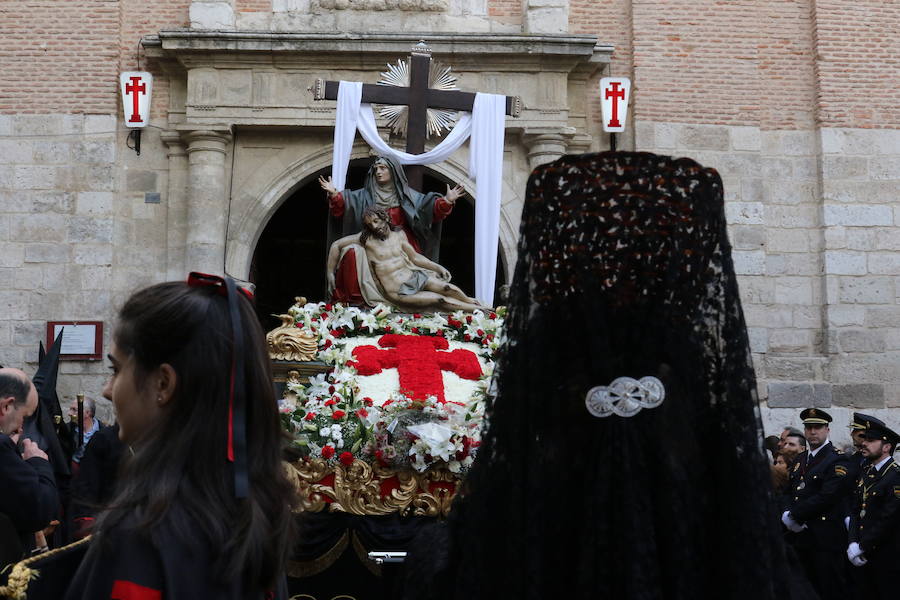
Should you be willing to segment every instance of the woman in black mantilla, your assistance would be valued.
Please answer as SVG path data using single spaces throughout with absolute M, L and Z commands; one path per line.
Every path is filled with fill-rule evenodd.
M 488 428 L 474 466 L 444 528 L 419 538 L 408 559 L 406 598 L 619 598 L 631 600 L 694 600 L 706 598 L 772 600 L 801 596 L 788 582 L 778 517 L 773 509 L 751 358 L 727 236 L 720 176 L 691 160 L 622 152 L 565 157 L 535 170 L 528 183 L 506 333 L 510 341 L 498 363 L 497 395 L 488 413 Z M 435 546 L 448 554 L 435 556 Z
M 173 282 L 151 286 L 134 294 L 121 309 L 109 356 L 113 372 L 103 394 L 115 404 L 121 440 L 130 446 L 116 497 L 96 521 L 90 547 L 68 591 L 66 599 L 253 599 L 287 598 L 283 571 L 290 548 L 293 523 L 291 508 L 295 493 L 281 464 L 281 433 L 264 338 L 250 299 L 229 280 L 193 273 L 188 283 Z

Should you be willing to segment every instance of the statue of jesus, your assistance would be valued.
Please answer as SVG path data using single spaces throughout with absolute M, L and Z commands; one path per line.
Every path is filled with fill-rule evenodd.
M 335 284 L 335 272 L 342 256 L 351 248 L 355 250 L 358 262 L 365 265 L 359 280 L 367 303 L 373 306 L 379 302 L 385 302 L 402 310 L 415 311 L 445 311 L 486 309 L 475 299 L 469 297 L 458 287 L 450 283 L 450 273 L 443 267 L 415 251 L 400 228 L 392 224 L 387 211 L 380 207 L 368 207 L 363 214 L 363 230 L 358 234 L 347 236 L 335 241 L 330 247 L 327 264 L 327 279 L 330 292 Z
M 357 190 L 336 190 L 330 178 L 319 177 L 320 186 L 328 193 L 331 216 L 340 220 L 339 235 L 344 236 L 361 232 L 363 213 L 368 207 L 376 206 L 387 210 L 391 223 L 399 227 L 406 233 L 407 239 L 414 249 L 432 260 L 436 260 L 440 241 L 441 223 L 451 212 L 456 201 L 465 192 L 461 186 L 448 186 L 445 196 L 432 192 L 423 194 L 409 187 L 405 174 L 400 164 L 393 157 L 383 156 L 377 158 L 368 170 L 364 187 Z M 337 272 L 332 301 L 363 305 L 365 299 L 357 279 L 359 269 L 353 251 L 346 253 Z

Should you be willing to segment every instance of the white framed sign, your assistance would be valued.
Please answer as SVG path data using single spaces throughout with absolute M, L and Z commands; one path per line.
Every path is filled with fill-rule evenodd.
M 120 76 L 120 87 L 122 98 L 125 126 L 132 128 L 143 128 L 149 123 L 150 103 L 152 91 L 152 74 L 148 72 L 122 72 Z
M 102 360 L 103 321 L 49 321 L 47 325 L 47 348 L 51 346 L 62 331 L 63 335 L 60 351 L 60 360 Z
M 601 111 L 604 131 L 613 133 L 624 132 L 627 118 L 631 89 L 631 80 L 626 77 L 605 77 L 600 80 L 601 106 Z

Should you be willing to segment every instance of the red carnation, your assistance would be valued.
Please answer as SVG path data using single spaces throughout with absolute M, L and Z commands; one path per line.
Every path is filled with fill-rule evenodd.
M 413 316 L 415 319 L 419 319 L 423 316 L 422 315 L 418 313 L 414 313 Z
M 493 320 L 493 319 L 497 319 L 498 315 L 494 312 L 492 312 L 489 314 L 489 318 Z
M 323 349 L 328 349 L 333 343 L 331 339 L 327 339 L 324 344 Z
M 352 453 L 348 451 L 342 452 L 339 457 L 339 460 L 343 465 L 348 466 L 352 465 L 354 461 L 354 457 Z
M 368 413 L 369 414 L 367 410 L 363 408 L 361 408 L 356 411 L 356 414 L 360 419 L 368 417 Z
M 339 420 L 345 416 L 346 415 L 345 411 L 341 410 L 335 410 L 332 414 L 332 418 L 335 420 Z
M 335 448 L 330 445 L 325 445 L 321 450 L 321 456 L 325 459 L 329 459 L 333 457 L 335 453 Z
M 419 330 L 417 327 L 413 327 L 412 329 L 411 327 L 411 332 L 414 334 L 419 334 Z
M 464 334 L 464 341 L 468 342 L 471 341 L 471 338 L 469 334 Z
M 335 390 L 335 386 L 332 385 L 328 387 L 329 393 L 334 394 Z
M 484 336 L 484 332 L 482 329 L 478 329 L 476 332 L 476 333 L 479 337 L 483 337 Z
M 374 401 L 369 397 L 365 397 L 364 399 L 363 397 L 363 401 L 366 406 L 372 406 L 374 405 Z
M 333 306 L 331 303 L 327 303 L 324 305 L 324 309 L 326 312 L 332 310 Z
M 382 407 L 385 407 L 393 403 L 393 399 L 389 399 L 383 403 Z
M 470 324 L 471 324 L 472 320 L 472 316 L 471 315 L 467 315 L 466 318 L 466 322 Z
M 325 401 L 324 405 L 327 406 L 331 406 L 336 404 L 339 402 L 334 398 L 330 398 L 329 400 Z
M 375 451 L 375 457 L 378 462 L 383 466 L 387 466 L 387 462 L 384 459 L 384 452 L 380 449 Z
M 309 421 L 313 420 L 316 415 L 316 413 L 312 412 L 310 412 L 305 415 L 304 420 Z

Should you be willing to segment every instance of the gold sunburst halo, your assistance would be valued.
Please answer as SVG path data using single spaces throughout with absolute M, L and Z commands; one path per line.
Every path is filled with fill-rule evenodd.
M 440 136 L 444 130 L 449 131 L 458 120 L 458 111 L 434 108 L 428 107 L 426 115 L 426 139 L 435 136 Z M 381 118 L 387 119 L 387 124 L 395 135 L 406 136 L 408 122 L 408 107 L 404 105 L 374 105 Z M 459 90 L 456 84 L 457 78 L 451 73 L 451 68 L 433 60 L 430 64 L 428 82 L 429 88 L 440 90 Z M 402 87 L 409 87 L 410 73 L 409 61 L 401 59 L 395 64 L 387 64 L 388 71 L 382 72 L 378 84 Z

